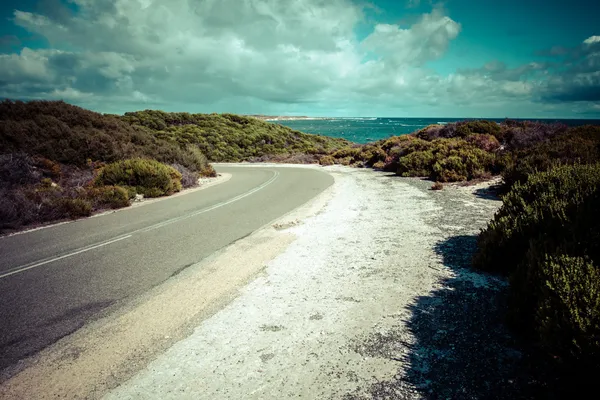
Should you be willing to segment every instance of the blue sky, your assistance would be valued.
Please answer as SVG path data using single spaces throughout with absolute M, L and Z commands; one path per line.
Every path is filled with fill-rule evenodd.
M 60 99 L 102 112 L 120 113 L 152 107 L 170 111 L 254 113 L 293 115 L 431 117 L 600 118 L 600 29 L 597 24 L 600 3 L 587 1 L 448 0 L 441 3 L 426 1 L 270 0 L 4 0 L 0 5 L 0 97 L 27 99 Z

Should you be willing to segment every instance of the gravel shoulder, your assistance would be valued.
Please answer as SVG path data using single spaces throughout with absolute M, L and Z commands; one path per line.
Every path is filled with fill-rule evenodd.
M 464 269 L 474 245 L 475 235 L 490 219 L 501 203 L 486 191 L 486 184 L 468 187 L 451 186 L 442 191 L 429 191 L 431 183 L 415 179 L 403 179 L 372 171 L 333 166 L 327 168 L 337 182 L 317 200 L 273 225 L 281 236 L 290 235 L 293 239 L 286 249 L 269 262 L 261 274 L 241 291 L 240 295 L 226 307 L 197 326 L 189 337 L 177 343 L 122 385 L 106 395 L 104 399 L 188 398 L 201 399 L 366 398 L 479 398 L 512 393 L 520 354 L 504 330 L 499 314 L 505 282 Z

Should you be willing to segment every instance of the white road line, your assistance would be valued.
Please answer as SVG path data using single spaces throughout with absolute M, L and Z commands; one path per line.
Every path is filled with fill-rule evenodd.
M 181 217 L 176 217 L 144 228 L 138 229 L 128 233 L 106 241 L 84 247 L 72 252 L 63 255 L 42 260 L 32 263 L 12 268 L 7 271 L 0 273 L 0 279 L 48 264 L 49 263 L 73 256 L 85 252 L 132 237 L 134 234 L 146 232 L 205 213 L 232 203 L 238 201 L 263 189 L 275 181 L 279 175 L 279 171 L 271 171 L 274 173 L 273 177 L 261 185 L 231 199 Z
M 27 265 L 16 267 L 12 269 L 7 272 L 0 274 L 0 279 L 28 270 L 42 266 L 46 264 L 66 258 L 101 247 L 126 239 L 131 237 L 133 235 L 126 235 L 107 241 L 97 244 L 86 247 L 70 253 L 65 254 L 61 256 L 55 257 Z
M 247 192 L 237 196 L 231 199 L 226 201 L 198 211 L 192 213 L 184 216 L 178 217 L 144 228 L 142 228 L 131 233 L 147 232 L 161 227 L 205 213 L 224 206 L 240 200 L 255 193 L 269 185 L 276 180 L 279 175 L 279 171 L 273 171 L 274 173 L 273 177 L 268 181 L 257 187 Z

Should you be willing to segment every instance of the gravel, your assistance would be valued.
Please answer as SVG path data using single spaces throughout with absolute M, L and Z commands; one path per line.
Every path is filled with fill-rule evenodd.
M 178 342 L 126 382 L 106 395 L 105 399 L 228 399 L 343 398 L 347 399 L 488 398 L 516 397 L 527 378 L 522 369 L 522 354 L 502 323 L 506 282 L 489 276 L 473 272 L 467 268 L 475 243 L 475 236 L 489 221 L 501 203 L 486 189 L 487 184 L 465 187 L 448 185 L 441 191 L 430 191 L 431 182 L 397 177 L 375 171 L 333 166 L 325 168 L 335 177 L 336 183 L 317 199 L 279 221 L 271 228 L 277 235 L 292 235 L 296 238 L 283 252 L 267 263 L 262 274 L 243 289 L 238 297 L 218 312 L 200 323 L 190 336 Z

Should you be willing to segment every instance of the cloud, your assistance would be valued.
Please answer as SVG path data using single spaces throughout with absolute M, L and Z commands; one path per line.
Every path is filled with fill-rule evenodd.
M 535 75 L 536 72 L 545 71 L 550 67 L 550 63 L 544 63 L 532 62 L 513 68 L 509 68 L 505 63 L 498 60 L 494 60 L 486 64 L 482 68 L 468 69 L 460 69 L 456 72 L 466 76 L 484 76 L 496 81 L 509 81 L 513 82 L 522 80 L 530 76 Z
M 365 97 L 393 96 L 408 101 L 413 98 L 409 84 L 413 76 L 425 77 L 417 70 L 427 62 L 442 57 L 449 44 L 460 33 L 460 25 L 438 9 L 424 15 L 409 28 L 386 24 L 376 24 L 372 32 L 360 43 L 353 30 L 364 18 L 363 7 L 348 0 L 304 0 L 284 3 L 276 0 L 209 0 L 199 1 L 177 0 L 166 1 L 156 0 L 73 0 L 80 11 L 66 18 L 68 11 L 42 14 L 16 10 L 13 22 L 33 33 L 41 35 L 53 46 L 52 50 L 23 50 L 19 55 L 4 56 L 1 60 L 12 73 L 12 80 L 23 82 L 19 87 L 0 85 L 3 96 L 23 90 L 31 96 L 50 96 L 57 93 L 81 93 L 80 97 L 150 99 L 160 104 L 191 103 L 217 103 L 227 98 L 253 98 L 266 102 L 287 104 L 324 102 L 328 99 L 345 98 L 368 101 Z M 34 77 L 56 90 L 37 92 L 43 86 L 27 84 Z M 29 75 L 18 72 L 20 63 L 29 65 Z M 422 91 L 417 83 L 415 90 Z
M 70 0 L 74 7 L 53 7 L 59 0 L 45 0 L 39 12 L 14 11 L 14 23 L 47 41 L 51 48 L 34 50 L 26 48 L 15 54 L 0 54 L 0 69 L 5 72 L 0 79 L 0 97 L 61 98 L 104 111 L 119 112 L 147 106 L 172 110 L 207 111 L 305 113 L 306 108 L 335 112 L 370 114 L 418 109 L 423 106 L 438 110 L 444 107 L 491 106 L 531 104 L 532 95 L 543 101 L 558 101 L 562 89 L 562 99 L 594 98 L 594 92 L 584 93 L 597 82 L 590 73 L 598 70 L 597 37 L 591 37 L 576 48 L 553 48 L 551 54 L 558 59 L 552 63 L 531 62 L 517 67 L 509 67 L 500 61 L 493 61 L 479 68 L 462 69 L 443 77 L 429 68 L 430 63 L 443 57 L 451 44 L 460 34 L 462 27 L 437 6 L 408 24 L 373 23 L 371 31 L 361 40 L 356 35 L 357 26 L 373 22 L 365 16 L 373 6 L 346 0 L 298 0 L 290 3 L 277 0 Z M 546 75 L 556 65 L 569 72 L 565 75 Z
M 367 50 L 379 55 L 395 67 L 407 65 L 420 66 L 426 62 L 440 58 L 446 51 L 451 40 L 457 37 L 461 29 L 459 24 L 443 14 L 442 10 L 436 9 L 432 13 L 423 15 L 419 21 L 408 29 L 402 29 L 399 25 L 383 24 L 377 24 L 373 33 L 362 42 L 362 46 Z
M 591 36 L 583 41 L 580 45 L 569 49 L 565 49 L 559 54 L 555 55 L 561 59 L 557 63 L 552 75 L 540 85 L 537 95 L 541 101 L 554 102 L 600 102 L 600 36 Z

